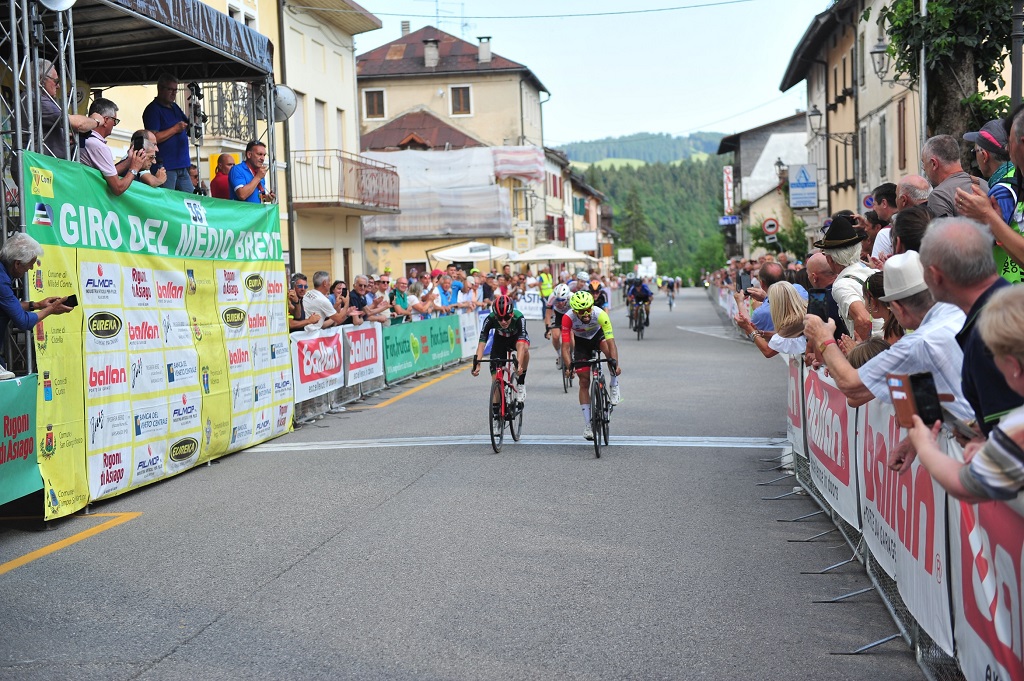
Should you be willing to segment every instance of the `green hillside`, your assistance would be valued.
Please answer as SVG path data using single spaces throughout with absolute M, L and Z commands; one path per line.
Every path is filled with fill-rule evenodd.
M 640 133 L 619 137 L 612 137 L 590 141 L 573 142 L 559 147 L 573 162 L 592 163 L 610 159 L 637 160 L 646 163 L 668 163 L 693 157 L 698 154 L 715 154 L 723 135 L 719 133 L 698 132 L 685 136 L 674 136 L 664 133 Z
M 607 196 L 614 210 L 613 228 L 617 234 L 617 247 L 634 247 L 635 257 L 652 256 L 658 261 L 660 272 L 697 280 L 701 268 L 714 269 L 720 267 L 724 256 L 724 243 L 717 221 L 722 212 L 722 169 L 729 161 L 729 156 L 706 155 L 700 160 L 689 159 L 670 164 L 660 163 L 630 167 L 603 168 L 599 163 L 590 164 L 585 173 L 586 181 Z

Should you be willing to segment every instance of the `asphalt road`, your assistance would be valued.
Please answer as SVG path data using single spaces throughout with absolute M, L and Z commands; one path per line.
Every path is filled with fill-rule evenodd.
M 851 550 L 833 535 L 809 543 L 791 543 L 829 528 L 819 515 L 799 523 L 779 523 L 817 510 L 807 497 L 763 501 L 793 488 L 791 479 L 760 487 L 778 475 L 766 470 L 785 431 L 785 365 L 764 358 L 725 326 L 702 290 L 686 290 L 673 312 L 657 297 L 648 334 L 640 343 L 626 332 L 624 313 L 616 310 L 624 401 L 611 417 L 612 444 L 598 461 L 583 436 L 577 396 L 564 394 L 550 348 L 536 322 L 522 441 L 493 454 L 486 435 L 487 380 L 461 368 L 400 385 L 261 447 L 93 507 L 94 515 L 74 517 L 44 531 L 9 520 L 0 522 L 0 571 L 6 563 L 93 529 L 97 533 L 0 574 L 0 679 L 813 679 L 923 679 L 910 650 L 899 640 L 857 656 L 835 656 L 897 631 L 878 597 L 868 593 L 837 604 L 813 604 L 869 585 L 856 562 L 824 575 L 805 575 L 849 557 Z

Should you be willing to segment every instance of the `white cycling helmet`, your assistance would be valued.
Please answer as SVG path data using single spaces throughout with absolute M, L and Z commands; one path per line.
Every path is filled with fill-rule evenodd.
M 588 272 L 583 270 L 577 271 L 577 279 L 581 281 L 590 281 L 590 276 Z
M 556 300 L 563 301 L 569 299 L 572 294 L 570 290 L 568 285 L 563 283 L 555 287 L 553 291 L 553 294 Z

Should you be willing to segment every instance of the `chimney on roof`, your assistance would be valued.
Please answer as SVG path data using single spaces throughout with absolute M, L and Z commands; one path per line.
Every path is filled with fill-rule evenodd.
M 410 21 L 404 19 L 401 23 L 401 36 L 407 36 L 410 32 Z
M 479 42 L 478 55 L 478 61 L 482 64 L 490 63 L 491 59 L 491 43 L 490 45 L 491 37 L 489 36 L 485 36 L 481 37 L 478 37 Z
M 433 68 L 437 66 L 439 62 L 439 39 L 423 39 L 424 49 L 424 60 L 426 68 Z

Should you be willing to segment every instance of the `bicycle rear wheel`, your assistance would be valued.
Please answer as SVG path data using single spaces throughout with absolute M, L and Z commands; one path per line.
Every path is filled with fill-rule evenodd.
M 602 427 L 601 432 L 603 436 L 603 442 L 604 446 L 608 446 L 609 442 L 610 414 L 612 409 L 610 401 L 603 378 L 602 377 L 601 383 L 602 409 Z M 596 432 L 595 437 L 596 440 Z
M 561 371 L 562 375 L 563 389 L 565 393 L 568 393 L 569 388 L 571 385 L 571 380 L 567 372 L 566 372 L 564 368 Z
M 490 393 L 490 399 L 488 405 L 488 416 L 491 444 L 495 453 L 499 453 L 502 446 L 504 434 L 504 405 L 502 397 L 502 386 L 500 380 L 496 379 L 492 383 L 492 387 Z
M 516 399 L 515 387 L 510 383 L 506 383 L 506 398 L 508 422 L 509 431 L 513 441 L 519 442 L 522 432 L 522 425 L 524 405 Z
M 603 427 L 603 411 L 604 407 L 602 399 L 602 391 L 598 380 L 592 376 L 590 388 L 591 426 L 593 437 L 596 458 L 600 458 L 601 454 Z

